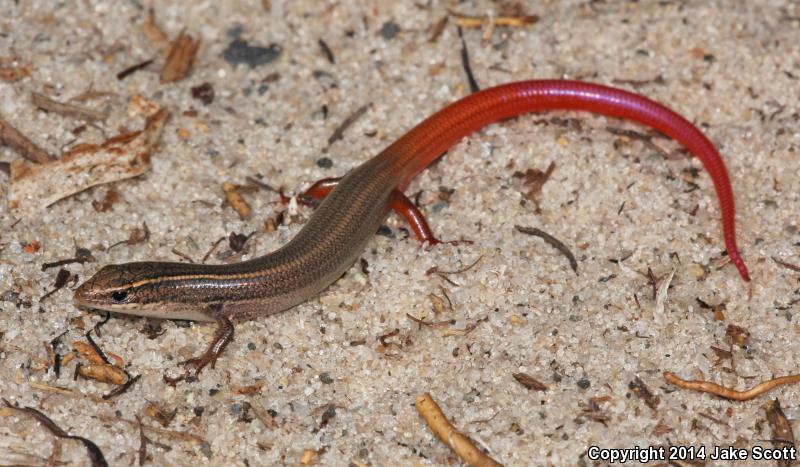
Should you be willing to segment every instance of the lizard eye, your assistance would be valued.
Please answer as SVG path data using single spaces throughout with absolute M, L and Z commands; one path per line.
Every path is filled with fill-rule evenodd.
M 128 291 L 126 290 L 121 290 L 113 293 L 111 297 L 114 302 L 119 303 L 123 302 L 127 299 L 128 295 Z

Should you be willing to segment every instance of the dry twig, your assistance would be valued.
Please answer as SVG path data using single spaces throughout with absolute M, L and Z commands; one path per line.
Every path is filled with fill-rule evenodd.
M 565 244 L 556 238 L 540 229 L 533 227 L 528 227 L 517 225 L 515 225 L 516 230 L 525 234 L 537 236 L 541 238 L 546 242 L 555 248 L 566 257 L 572 270 L 577 274 L 578 263 L 573 254 Z
M 800 272 L 800 266 L 789 263 L 782 260 L 775 256 L 772 257 L 772 258 L 774 262 L 788 269 L 796 272 Z
M 468 437 L 458 431 L 448 420 L 440 408 L 428 393 L 419 396 L 416 401 L 415 405 L 420 415 L 426 422 L 437 437 L 448 446 L 467 464 L 478 467 L 485 467 L 500 466 L 502 465 L 478 449 Z
M 337 127 L 328 139 L 328 145 L 331 145 L 337 141 L 342 139 L 344 132 L 366 113 L 372 105 L 372 102 L 362 106 L 343 120 L 341 124 Z
M 37 108 L 63 116 L 81 119 L 89 122 L 106 119 L 106 113 L 85 107 L 57 101 L 39 93 L 31 92 L 31 101 Z
M 58 426 L 48 417 L 43 413 L 31 407 L 18 407 L 13 405 L 8 401 L 4 399 L 2 400 L 8 408 L 20 411 L 29 415 L 36 420 L 55 436 L 59 438 L 70 439 L 80 441 L 86 449 L 90 461 L 93 467 L 103 467 L 108 465 L 104 457 L 102 452 L 95 443 L 86 438 L 69 434 Z
M 786 376 L 772 379 L 761 383 L 748 390 L 740 391 L 727 388 L 713 382 L 684 380 L 669 372 L 664 372 L 664 377 L 666 381 L 675 385 L 683 389 L 687 389 L 710 393 L 728 399 L 742 401 L 748 400 L 756 397 L 782 385 L 789 384 L 800 383 L 800 374 Z
M 54 160 L 54 157 L 43 150 L 15 128 L 9 123 L 0 117 L 0 142 L 5 143 L 20 154 L 22 156 L 30 161 L 43 164 Z
M 485 22 L 489 22 L 494 26 L 524 27 L 536 23 L 540 18 L 536 15 L 502 16 L 490 17 L 492 16 L 474 16 L 462 15 L 457 13 L 453 13 L 456 17 L 456 24 L 461 27 L 468 28 L 479 28 L 484 26 Z

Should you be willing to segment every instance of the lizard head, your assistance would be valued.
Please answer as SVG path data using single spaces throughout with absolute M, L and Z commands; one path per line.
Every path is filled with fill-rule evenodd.
M 144 263 L 130 263 L 126 264 L 105 266 L 77 288 L 73 298 L 76 304 L 83 307 L 111 311 L 123 312 L 135 309 L 146 304 L 137 287 L 137 277 L 143 271 L 136 265 Z
M 77 306 L 139 316 L 172 319 L 210 321 L 211 317 L 191 294 L 192 285 L 186 283 L 192 276 L 191 265 L 168 262 L 133 262 L 105 266 L 77 288 L 73 298 Z

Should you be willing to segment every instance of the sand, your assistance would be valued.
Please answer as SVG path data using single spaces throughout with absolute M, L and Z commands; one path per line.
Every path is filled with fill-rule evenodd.
M 649 144 L 613 133 L 615 127 L 649 134 L 645 128 L 613 119 L 569 112 L 522 116 L 471 135 L 413 181 L 406 193 L 417 194 L 434 231 L 444 239 L 471 239 L 475 244 L 421 248 L 402 220 L 393 215 L 363 253 L 368 273 L 357 265 L 317 298 L 284 313 L 238 324 L 235 339 L 218 362 L 195 383 L 166 384 L 161 375 L 178 373 L 177 362 L 201 352 L 213 334 L 213 325 L 114 317 L 93 337 L 105 351 L 121 357 L 128 372 L 142 377 L 119 397 L 97 402 L 112 386 L 73 377 L 74 360 L 56 378 L 43 345 L 64 332 L 56 351 L 65 355 L 103 315 L 75 308 L 71 299 L 74 282 L 41 302 L 53 285 L 58 268 L 41 271 L 42 264 L 73 256 L 76 246 L 90 249 L 96 261 L 63 266 L 84 280 L 105 264 L 139 260 L 182 260 L 173 249 L 199 261 L 216 240 L 233 232 L 250 234 L 246 259 L 270 251 L 289 241 L 313 212 L 301 206 L 273 232 L 263 226 L 285 207 L 268 191 L 244 192 L 254 214 L 245 222 L 224 202 L 223 183 L 245 184 L 248 176 L 295 193 L 320 178 L 340 175 L 375 154 L 428 115 L 468 92 L 454 15 L 434 40 L 432 28 L 451 11 L 468 15 L 501 14 L 495 2 L 272 2 L 268 11 L 258 2 L 48 2 L 35 0 L 0 4 L 0 59 L 14 56 L 31 74 L 13 82 L 0 79 L 0 114 L 52 155 L 79 142 L 98 143 L 121 130 L 141 129 L 143 119 L 129 104 L 137 95 L 173 112 L 147 174 L 112 185 L 122 198 L 104 213 L 94 208 L 112 186 L 99 186 L 51 205 L 43 214 L 20 221 L 0 206 L 0 394 L 11 403 L 39 408 L 67 432 L 95 441 L 111 465 L 137 464 L 141 437 L 134 421 L 182 435 L 148 430 L 147 465 L 297 465 L 306 450 L 316 451 L 310 462 L 321 465 L 437 465 L 458 463 L 453 453 L 435 438 L 414 409 L 415 397 L 429 391 L 455 425 L 505 465 L 591 465 L 589 447 L 705 446 L 772 447 L 773 432 L 763 406 L 776 397 L 790 421 L 798 417 L 799 386 L 786 386 L 744 403 L 679 389 L 663 380 L 663 371 L 743 389 L 773 377 L 797 373 L 800 275 L 772 259 L 800 265 L 799 217 L 800 6 L 795 2 L 534 2 L 523 10 L 541 18 L 532 26 L 463 30 L 475 78 L 481 87 L 532 78 L 585 79 L 636 91 L 668 105 L 702 128 L 724 155 L 736 197 L 739 244 L 754 280 L 746 285 L 722 256 L 720 215 L 710 178 L 675 142 L 655 136 Z M 42 464 L 55 449 L 56 439 L 30 417 L 0 409 L 0 464 Z M 161 85 L 158 74 L 164 56 L 141 28 L 151 6 L 157 23 L 172 39 L 182 30 L 202 40 L 190 77 Z M 75 130 L 86 122 L 36 110 L 28 96 L 33 90 L 64 101 L 89 90 L 114 93 L 85 104 L 109 112 L 107 120 Z M 540 228 L 563 241 L 577 256 L 577 275 L 563 256 L 541 239 L 516 232 L 515 225 Z M 557 167 L 533 202 L 517 172 L 546 169 L 552 161 Z M 82 444 L 64 439 L 55 458 L 72 465 L 87 464 Z M 144 223 L 151 233 L 146 242 L 107 249 Z M 656 305 L 648 268 L 660 283 L 675 270 L 661 308 Z M 368 109 L 331 145 L 327 140 L 347 117 L 366 104 Z M 732 324 L 751 333 L 745 346 L 731 345 L 725 333 Z M 164 428 L 146 412 L 150 402 L 175 415 Z M 214 88 L 214 101 L 205 106 L 190 90 L 207 82 Z M 528 390 L 513 374 L 526 373 L 547 386 L 547 391 Z M 150 57 L 156 62 L 120 81 L 115 74 Z M 638 378 L 653 393 L 652 407 L 628 385 Z M 232 253 L 225 240 L 208 261 L 221 262 Z M 11 162 L 21 156 L 0 145 L 0 161 Z M 428 270 L 461 270 L 477 261 L 471 269 L 442 277 Z M 9 177 L 0 171 L 0 193 L 5 200 Z M 407 316 L 447 324 L 423 327 Z M 334 55 L 332 64 L 318 42 L 322 38 Z M 54 392 L 42 385 L 69 389 L 71 396 Z M 162 327 L 149 337 L 147 325 Z

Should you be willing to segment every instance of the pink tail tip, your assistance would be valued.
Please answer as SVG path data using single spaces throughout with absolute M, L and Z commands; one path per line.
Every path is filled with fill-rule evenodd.
M 745 264 L 738 251 L 732 250 L 734 251 L 729 251 L 729 256 L 731 260 L 739 271 L 740 275 L 745 282 L 750 282 L 750 278 L 748 270 Z

